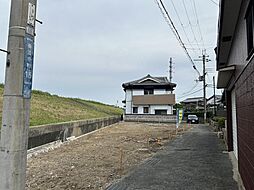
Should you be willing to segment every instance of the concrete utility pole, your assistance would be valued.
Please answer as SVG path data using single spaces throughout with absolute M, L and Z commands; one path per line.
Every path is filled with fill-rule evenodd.
M 207 115 L 207 108 L 206 93 L 206 62 L 212 61 L 208 59 L 205 59 L 210 56 L 206 55 L 206 50 L 203 50 L 202 60 L 203 62 L 203 91 L 204 107 L 204 123 L 206 123 Z
M 11 10 L 9 27 L 8 48 L 9 55 L 7 55 L 4 93 L 3 108 L 3 115 L 1 132 L 0 153 L 0 190 L 25 190 L 27 154 L 28 134 L 29 125 L 30 105 L 32 82 L 34 47 L 34 35 L 37 0 L 11 0 Z
M 206 59 L 205 53 L 204 52 L 202 56 L 203 62 L 203 92 L 204 106 L 204 123 L 206 123 L 207 114 L 206 105 L 207 101 L 206 103 L 206 71 L 205 67 Z
M 216 113 L 216 103 L 215 90 L 215 76 L 213 76 L 213 88 L 214 94 L 213 92 L 214 96 L 214 105 L 213 114 L 215 117 Z
M 172 82 L 172 78 L 173 78 L 172 74 L 172 70 L 173 66 L 172 67 L 173 62 L 172 61 L 172 57 L 170 57 L 169 64 L 169 82 Z
M 203 59 L 197 59 L 193 61 L 202 61 L 203 63 L 203 76 L 200 77 L 199 81 L 203 81 L 203 97 L 204 101 L 203 99 L 204 105 L 204 123 L 206 123 L 207 115 L 207 108 L 206 93 L 206 62 L 212 61 L 206 58 L 210 56 L 206 55 L 206 50 L 203 50 L 202 54 L 203 55 L 198 57 Z

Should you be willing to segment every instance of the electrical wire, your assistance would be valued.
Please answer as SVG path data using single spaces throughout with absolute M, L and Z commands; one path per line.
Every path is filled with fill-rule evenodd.
M 179 21 L 182 28 L 185 36 L 188 42 L 191 47 L 192 48 L 186 48 L 189 49 L 194 50 L 192 51 L 196 53 L 196 48 L 194 48 L 188 36 L 184 26 L 183 22 L 182 22 L 177 10 L 175 5 L 173 1 L 174 0 L 170 0 L 170 1 L 177 16 L 178 20 Z
M 203 49 L 205 49 L 203 37 L 201 30 L 201 29 L 198 16 L 197 11 L 196 5 L 194 0 L 192 0 L 192 2 L 194 9 L 194 14 L 195 14 L 198 27 L 198 28 L 200 35 L 203 47 Z
M 162 14 L 166 20 L 166 21 L 168 24 L 171 30 L 180 44 L 182 48 L 183 48 L 185 53 L 189 59 L 193 67 L 193 68 L 198 74 L 200 77 L 200 73 L 197 68 L 186 47 L 181 38 L 178 31 L 175 26 L 167 10 L 162 1 L 163 0 L 155 0 L 155 2 L 156 2 L 158 6 L 161 11 Z
M 219 3 L 214 1 L 215 0 L 209 0 L 212 2 L 216 5 L 219 6 Z
M 186 97 L 197 93 L 204 90 L 202 89 L 204 88 L 202 88 L 198 90 L 183 96 L 180 96 L 179 99 L 185 98 Z
M 185 92 L 180 95 L 184 95 L 190 93 L 197 87 L 199 83 L 197 81 L 192 88 L 186 92 Z
M 190 20 L 190 18 L 186 7 L 185 0 L 182 0 L 185 12 L 186 15 L 191 29 L 192 33 L 194 37 L 194 41 L 195 40 L 197 44 L 199 44 L 193 29 L 192 24 Z M 199 45 L 198 46 L 198 47 L 201 53 L 201 49 Z

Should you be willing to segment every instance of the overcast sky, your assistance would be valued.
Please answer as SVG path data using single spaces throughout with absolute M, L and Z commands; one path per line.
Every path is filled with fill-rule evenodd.
M 36 46 L 33 83 L 33 88 L 64 96 L 85 98 L 111 104 L 120 103 L 124 98 L 124 93 L 121 86 L 122 83 L 141 78 L 149 73 L 153 76 L 168 76 L 168 60 L 172 56 L 174 64 L 173 82 L 177 84 L 175 93 L 178 101 L 184 99 L 183 93 L 190 91 L 196 82 L 197 75 L 172 32 L 167 24 L 154 0 L 94 0 L 90 1 L 84 0 L 38 0 L 37 15 L 38 19 L 43 21 L 43 25 L 37 25 L 36 32 Z M 196 49 L 189 49 L 192 58 L 196 59 L 202 52 L 198 50 L 197 41 L 201 44 L 201 37 L 197 23 L 193 0 L 185 0 L 189 21 L 184 8 L 183 0 L 172 0 L 182 23 L 182 27 L 174 8 L 170 0 L 164 0 L 166 7 L 187 47 Z M 215 73 L 215 60 L 214 49 L 216 45 L 218 6 L 210 0 L 194 0 L 202 34 L 207 53 L 212 61 L 207 64 L 209 69 L 207 83 L 212 84 L 212 77 Z M 0 48 L 6 49 L 10 6 L 10 0 L 0 0 Z M 4 53 L 0 53 L 0 83 L 4 83 L 5 61 L 6 57 Z M 201 82 L 192 92 L 197 91 L 202 88 Z M 202 96 L 202 90 L 198 93 L 187 96 Z M 197 62 L 198 69 L 202 71 L 201 62 Z M 212 95 L 212 88 L 208 88 L 208 96 Z M 183 31 L 187 32 L 188 39 Z M 189 45 L 188 38 L 193 46 Z M 195 39 L 192 31 L 194 31 Z

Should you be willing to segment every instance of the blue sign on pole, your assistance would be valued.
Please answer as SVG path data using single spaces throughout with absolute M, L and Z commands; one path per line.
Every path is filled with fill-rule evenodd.
M 33 69 L 34 51 L 34 37 L 30 35 L 26 34 L 24 41 L 24 67 L 23 84 L 23 97 L 28 99 L 31 98 L 32 85 Z

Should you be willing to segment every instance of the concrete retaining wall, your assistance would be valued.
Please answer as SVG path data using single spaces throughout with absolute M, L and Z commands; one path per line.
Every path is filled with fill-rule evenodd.
M 117 117 L 113 117 L 97 119 L 85 120 L 69 122 L 60 123 L 56 124 L 44 125 L 30 128 L 29 131 L 28 149 L 43 145 L 47 143 L 53 142 L 57 140 L 65 141 L 68 137 L 74 136 L 76 137 L 90 132 L 101 128 L 118 122 L 121 121 L 121 116 L 115 116 Z
M 127 114 L 125 115 L 124 116 L 124 121 L 135 122 L 148 122 L 165 123 L 176 123 L 176 116 L 174 115 L 156 115 L 140 114 Z

